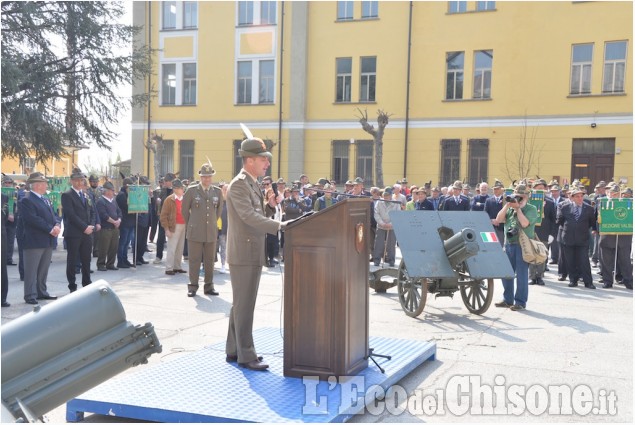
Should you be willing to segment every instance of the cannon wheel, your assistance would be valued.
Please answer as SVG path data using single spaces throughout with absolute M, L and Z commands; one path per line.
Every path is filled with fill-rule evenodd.
M 427 297 L 427 282 L 422 278 L 411 278 L 408 274 L 405 263 L 402 259 L 399 267 L 398 274 L 398 281 L 397 285 L 400 303 L 402 308 L 406 314 L 411 317 L 418 317 L 423 311 Z
M 466 284 L 460 286 L 460 291 L 463 302 L 469 311 L 474 314 L 480 315 L 487 311 L 492 301 L 494 293 L 494 284 L 493 279 L 484 279 L 480 280 L 474 279 L 468 280 L 464 283 Z

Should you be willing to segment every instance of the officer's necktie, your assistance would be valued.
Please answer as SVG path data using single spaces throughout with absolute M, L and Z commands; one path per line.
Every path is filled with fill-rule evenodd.
M 579 220 L 581 213 L 581 207 L 577 206 L 575 206 L 574 216 L 576 221 L 580 221 Z
M 86 206 L 86 199 L 83 191 L 80 191 L 78 192 L 83 205 Z

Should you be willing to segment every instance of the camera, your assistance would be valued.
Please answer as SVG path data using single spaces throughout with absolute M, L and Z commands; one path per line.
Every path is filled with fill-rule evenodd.
M 519 198 L 511 195 L 507 195 L 505 198 L 505 201 L 509 203 L 512 203 L 519 202 Z
M 509 238 L 507 239 L 512 238 L 518 235 L 519 229 L 516 227 L 512 227 L 514 228 L 510 228 L 506 233 L 506 237 Z

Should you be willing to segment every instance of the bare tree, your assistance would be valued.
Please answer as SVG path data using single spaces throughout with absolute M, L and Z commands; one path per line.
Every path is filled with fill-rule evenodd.
M 509 143 L 505 144 L 504 166 L 506 175 L 509 181 L 517 180 L 540 174 L 540 159 L 543 147 L 536 142 L 536 136 L 538 131 L 538 127 L 529 128 L 527 124 L 527 119 L 525 118 L 520 134 L 517 145 L 513 146 Z
M 144 142 L 144 147 L 148 150 L 148 154 L 153 153 L 153 157 L 154 175 L 155 186 L 158 186 L 159 182 L 160 170 L 160 162 L 162 154 L 164 148 L 163 139 L 163 135 L 158 135 L 155 131 L 155 133 L 148 141 Z
M 368 122 L 367 110 L 361 111 L 361 109 L 357 108 L 359 114 L 358 118 L 363 130 L 373 136 L 375 157 L 376 157 L 375 164 L 375 178 L 376 186 L 380 187 L 384 187 L 383 178 L 383 168 L 382 164 L 383 152 L 383 137 L 385 128 L 389 122 L 389 117 L 392 115 L 380 109 L 377 112 L 378 116 L 377 117 L 378 128 L 376 130 L 373 125 Z

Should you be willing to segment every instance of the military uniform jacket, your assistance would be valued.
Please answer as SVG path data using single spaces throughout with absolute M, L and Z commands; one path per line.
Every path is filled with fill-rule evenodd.
M 278 222 L 265 216 L 263 196 L 256 182 L 243 168 L 238 175 L 232 180 L 228 188 L 227 199 L 228 228 L 227 235 L 227 261 L 229 265 L 242 265 L 261 266 L 265 264 L 265 255 L 264 244 L 267 233 L 276 234 L 280 226 Z
M 217 221 L 221 214 L 223 206 L 223 200 L 222 193 L 219 187 L 212 185 L 206 192 L 200 183 L 187 189 L 183 197 L 182 204 L 182 213 L 186 226 L 186 238 L 191 241 L 198 242 L 216 242 L 218 235 Z

